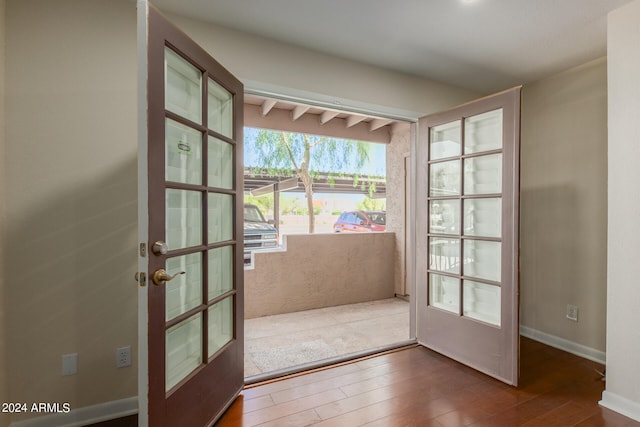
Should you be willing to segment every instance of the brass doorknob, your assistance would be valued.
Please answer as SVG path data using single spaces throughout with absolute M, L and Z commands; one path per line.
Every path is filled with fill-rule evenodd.
M 176 276 L 180 275 L 185 274 L 187 273 L 183 271 L 177 273 L 173 275 L 169 275 L 164 269 L 159 269 L 154 272 L 154 273 L 152 277 L 153 282 L 158 286 L 163 285 L 168 281 L 173 280 Z

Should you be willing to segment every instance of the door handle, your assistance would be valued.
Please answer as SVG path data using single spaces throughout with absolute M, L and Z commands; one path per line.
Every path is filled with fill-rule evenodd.
M 154 272 L 154 273 L 152 277 L 154 284 L 160 286 L 173 279 L 179 275 L 186 274 L 186 272 L 184 271 L 179 272 L 173 275 L 169 275 L 164 269 L 159 269 Z

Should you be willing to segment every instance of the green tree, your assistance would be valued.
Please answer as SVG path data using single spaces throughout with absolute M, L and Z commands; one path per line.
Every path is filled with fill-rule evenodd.
M 254 196 L 250 193 L 244 194 L 244 202 L 256 205 L 264 215 L 268 217 L 272 217 L 274 209 L 274 193 L 258 196 Z
M 261 129 L 258 133 L 254 147 L 260 164 L 271 173 L 286 171 L 296 175 L 304 185 L 309 215 L 309 233 L 314 233 L 315 219 L 313 204 L 313 190 L 312 186 L 313 178 L 318 172 L 326 172 L 331 173 L 329 179 L 342 173 L 358 173 L 369 160 L 369 144 L 363 142 L 342 140 L 305 134 Z
M 357 207 L 359 210 L 372 211 L 386 211 L 386 199 L 376 199 L 366 196 L 362 201 L 357 203 Z

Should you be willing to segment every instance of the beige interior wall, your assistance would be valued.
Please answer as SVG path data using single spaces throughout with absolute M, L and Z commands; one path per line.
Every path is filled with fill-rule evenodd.
M 136 353 L 137 347 L 137 293 L 133 278 L 136 266 L 137 197 L 136 142 L 136 15 L 134 2 L 106 0 L 10 0 L 7 4 L 7 106 L 6 183 L 7 244 L 6 269 L 9 332 L 8 353 L 11 402 L 68 402 L 75 408 L 137 395 Z M 115 348 L 132 345 L 134 367 L 119 369 L 115 365 Z M 78 352 L 78 375 L 61 376 L 61 355 Z
M 640 421 L 640 363 L 638 363 L 640 351 L 640 287 L 638 283 L 640 268 L 638 243 L 640 232 L 638 186 L 640 182 L 640 169 L 637 164 L 640 157 L 640 57 L 639 53 L 640 39 L 640 0 L 636 0 L 624 7 L 611 13 L 608 18 L 608 58 L 609 128 L 608 175 L 609 205 L 608 231 L 607 358 L 607 381 L 603 401 L 606 406 L 629 415 Z
M 393 281 L 393 258 L 395 239 L 392 233 L 348 233 L 342 234 L 285 235 L 285 244 L 286 250 L 273 252 L 254 252 L 254 268 L 245 270 L 245 318 L 251 318 L 390 298 L 394 296 Z
M 0 0 L 0 402 L 9 402 L 9 395 L 6 360 L 6 344 L 7 340 L 6 333 L 7 324 L 5 314 L 6 310 L 5 273 L 4 263 L 5 249 L 5 208 L 6 204 L 5 195 L 5 188 L 6 184 L 5 173 L 6 168 L 5 149 L 5 137 L 6 133 L 5 124 L 5 23 L 5 18 L 6 0 Z M 0 412 L 0 426 L 8 425 L 9 421 L 8 414 Z
M 170 19 L 210 53 L 230 71 L 243 81 L 256 81 L 278 87 L 308 92 L 313 94 L 344 99 L 375 106 L 389 107 L 424 115 L 477 98 L 478 93 L 438 83 L 421 78 L 382 69 L 272 41 L 248 34 L 183 17 L 169 14 Z
M 522 103 L 521 184 L 521 325 L 601 351 L 605 351 L 607 227 L 607 61 L 603 58 L 523 87 Z M 579 315 L 577 323 L 566 318 L 566 304 L 578 305 Z

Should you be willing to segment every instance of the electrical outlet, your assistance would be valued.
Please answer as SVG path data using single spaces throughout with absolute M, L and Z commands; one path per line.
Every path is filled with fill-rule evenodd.
M 575 305 L 569 305 L 571 304 L 567 305 L 566 316 L 569 320 L 576 321 L 577 323 L 578 319 L 578 307 Z
M 126 347 L 116 348 L 116 367 L 119 368 L 131 366 L 131 346 L 124 346 Z
M 62 355 L 62 375 L 65 376 L 73 375 L 77 374 L 78 364 L 78 356 L 76 352 L 71 354 L 66 354 Z

